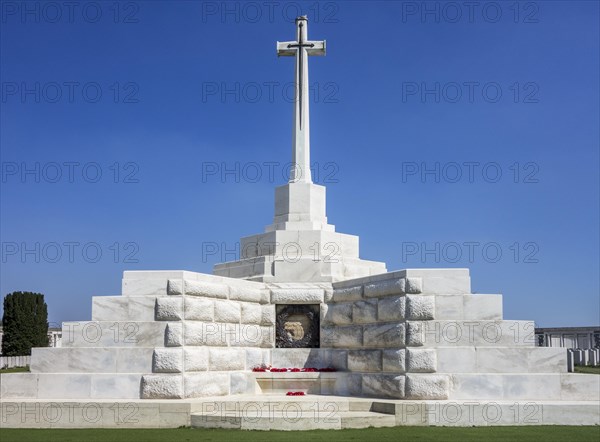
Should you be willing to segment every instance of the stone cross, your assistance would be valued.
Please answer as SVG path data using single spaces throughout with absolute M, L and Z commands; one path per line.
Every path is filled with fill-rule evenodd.
M 326 41 L 309 41 L 307 37 L 307 26 L 308 20 L 306 16 L 300 16 L 295 21 L 297 28 L 297 34 L 296 41 L 277 42 L 277 56 L 296 56 L 295 83 L 295 98 L 292 154 L 293 168 L 290 174 L 290 182 L 312 182 L 310 167 L 310 135 L 309 110 L 308 55 L 326 55 Z

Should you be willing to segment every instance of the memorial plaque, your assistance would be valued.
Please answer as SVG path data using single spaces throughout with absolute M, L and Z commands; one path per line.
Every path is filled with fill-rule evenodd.
M 276 348 L 319 348 L 320 344 L 320 336 L 319 332 L 320 328 L 320 309 L 319 305 L 278 305 L 276 308 Z

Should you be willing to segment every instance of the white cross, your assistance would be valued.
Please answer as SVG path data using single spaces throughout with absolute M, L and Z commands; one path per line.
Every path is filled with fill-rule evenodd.
M 296 88 L 296 96 L 294 110 L 293 149 L 293 168 L 290 175 L 290 182 L 302 181 L 307 182 L 312 182 L 310 168 L 310 136 L 308 70 L 308 56 L 315 55 L 326 55 L 326 41 L 308 41 L 307 36 L 307 26 L 308 20 L 306 16 L 296 18 L 297 34 L 296 41 L 277 42 L 277 56 L 296 56 L 296 64 L 295 80 Z

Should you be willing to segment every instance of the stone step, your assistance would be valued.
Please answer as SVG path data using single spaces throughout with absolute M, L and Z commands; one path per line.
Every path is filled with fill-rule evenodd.
M 300 410 L 290 407 L 284 412 L 264 412 L 258 411 L 252 412 L 248 411 L 243 413 L 218 416 L 208 414 L 196 413 L 191 413 L 191 426 L 197 428 L 231 428 L 247 430 L 303 430 L 357 428 L 380 427 L 388 427 L 395 426 L 396 419 L 394 415 L 385 414 L 367 411 L 341 411 L 321 412 L 310 410 Z
M 205 398 L 198 402 L 193 402 L 191 406 L 192 413 L 197 413 L 206 415 L 223 416 L 236 413 L 242 415 L 250 412 L 254 413 L 283 412 L 287 410 L 299 410 L 318 414 L 354 411 L 370 411 L 371 400 L 365 400 L 361 402 L 367 405 L 368 409 L 358 410 L 351 407 L 353 403 L 351 398 L 335 396 L 314 395 L 296 396 L 287 396 L 283 394 L 257 394 L 251 396 L 245 395 L 230 396 L 226 398 Z
M 65 347 L 61 348 L 32 348 L 30 371 L 34 373 L 148 373 L 152 371 L 153 347 L 106 347 L 102 348 L 86 347 Z
M 598 401 L 600 393 L 600 376 L 571 373 L 512 373 L 508 374 L 486 373 L 474 374 L 462 373 L 448 374 L 450 380 L 449 394 L 448 399 L 453 400 L 481 399 L 492 400 L 540 400 L 563 401 Z
M 437 371 L 447 373 L 567 373 L 567 352 L 565 348 L 540 347 L 529 348 L 525 347 L 438 347 L 432 350 L 436 352 L 437 366 Z
M 93 321 L 63 322 L 62 329 L 62 347 L 163 347 L 165 344 L 165 330 L 168 322 L 142 321 Z
M 155 303 L 156 297 L 150 296 L 92 296 L 92 321 L 155 321 Z
M 431 320 L 427 321 L 407 321 L 406 345 L 412 347 L 466 347 L 470 346 L 483 347 L 528 347 L 532 348 L 535 346 L 534 335 L 535 326 L 533 321 L 511 320 L 452 320 L 448 321 Z
M 372 406 L 373 411 L 390 413 L 396 416 L 396 426 L 453 426 L 457 427 L 480 426 L 563 425 L 600 425 L 600 404 L 598 398 L 594 401 L 515 401 L 481 400 L 419 401 L 406 400 L 398 401 L 374 402 Z
M 50 399 L 54 400 L 71 399 L 139 399 L 142 373 L 115 374 L 101 373 L 61 373 L 57 374 L 43 373 L 12 373 L 8 374 L 0 374 L 0 396 L 2 400 L 27 398 L 32 399 Z

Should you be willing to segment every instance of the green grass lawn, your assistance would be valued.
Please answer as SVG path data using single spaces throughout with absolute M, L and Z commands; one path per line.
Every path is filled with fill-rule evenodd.
M 576 373 L 593 374 L 600 374 L 600 366 L 595 367 L 589 366 L 575 366 L 574 368 Z
M 126 442 L 137 441 L 150 442 L 221 441 L 268 442 L 272 441 L 301 442 L 312 442 L 325 441 L 329 442 L 374 440 L 378 442 L 391 441 L 397 442 L 405 440 L 419 441 L 517 441 L 562 442 L 572 440 L 580 442 L 600 440 L 600 427 L 536 426 L 538 427 L 474 427 L 461 428 L 439 427 L 404 427 L 352 430 L 330 430 L 287 432 L 273 431 L 269 432 L 257 431 L 192 429 L 188 428 L 157 430 L 113 430 L 95 429 L 71 430 L 53 429 L 49 430 L 29 429 L 0 429 L 0 441 L 5 442 L 68 442 L 72 441 L 101 442 Z
M 29 372 L 29 366 L 25 366 L 27 367 L 17 367 L 0 369 L 0 374 L 9 373 L 28 372 Z

